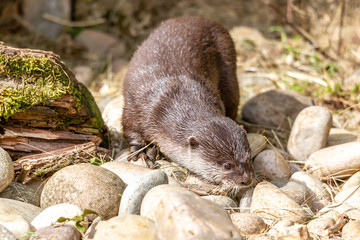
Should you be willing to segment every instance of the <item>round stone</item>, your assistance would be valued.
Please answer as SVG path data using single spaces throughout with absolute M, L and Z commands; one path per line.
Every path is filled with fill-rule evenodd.
M 125 190 L 121 200 L 121 206 L 120 204 L 119 214 L 123 213 L 128 214 L 140 214 L 140 209 L 142 201 L 147 192 L 154 187 L 159 185 L 168 183 L 168 177 L 163 171 L 159 170 L 155 170 L 146 174 L 142 177 L 136 181 L 128 185 L 128 186 Z
M 14 170 L 12 160 L 9 155 L 5 150 L 0 147 L 0 192 L 6 188 L 10 183 L 12 180 L 14 176 Z
M 49 179 L 44 187 L 41 197 L 41 206 L 43 209 L 56 204 L 63 203 L 71 203 L 83 209 L 89 209 L 94 211 L 106 219 L 117 215 L 120 202 L 120 195 L 124 192 L 125 185 L 121 179 L 114 173 L 106 169 L 86 163 L 84 164 L 79 164 L 66 167 L 57 172 Z M 95 217 L 89 217 L 90 221 Z
M 331 112 L 327 109 L 323 107 L 317 106 L 312 106 L 306 108 L 300 112 L 296 118 L 290 134 L 287 147 L 290 153 L 298 160 L 303 161 L 307 159 L 311 154 L 325 147 L 326 145 L 330 129 L 332 125 L 332 116 Z

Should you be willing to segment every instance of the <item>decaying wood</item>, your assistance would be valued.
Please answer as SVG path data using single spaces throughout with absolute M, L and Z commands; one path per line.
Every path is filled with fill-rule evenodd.
M 76 145 L 66 148 L 40 154 L 31 155 L 23 157 L 13 162 L 15 172 L 17 176 L 16 181 L 21 182 L 25 182 L 33 177 L 40 177 L 56 171 L 62 168 L 71 164 L 90 162 L 90 159 L 97 156 L 97 147 L 93 142 L 89 142 L 84 144 Z
M 0 82 L 0 146 L 8 152 L 14 160 L 25 157 L 29 155 L 55 151 L 59 149 L 70 148 L 76 145 L 85 143 L 92 142 L 97 146 L 100 144 L 107 144 L 107 135 L 100 112 L 92 96 L 85 86 L 77 81 L 74 75 L 65 65 L 58 56 L 50 52 L 38 50 L 11 48 L 0 43 Z M 30 65 L 35 69 L 30 71 L 26 72 L 26 66 L 23 74 L 21 68 L 15 68 L 21 72 L 12 75 L 12 65 L 8 59 L 15 61 L 14 59 L 24 62 L 26 59 L 45 60 L 47 65 L 48 76 L 45 72 L 43 63 L 39 63 L 39 66 L 34 66 L 39 62 L 35 61 Z M 34 96 L 39 95 L 41 102 L 35 104 L 31 102 L 32 96 L 28 90 L 39 85 L 41 86 L 40 90 L 34 90 Z M 17 103 L 16 100 L 19 99 L 19 95 L 15 95 L 11 100 L 12 94 L 8 94 L 12 92 L 19 93 L 25 92 L 26 98 L 20 95 L 21 102 Z M 18 107 L 9 115 L 8 109 L 12 110 L 12 106 Z M 59 85 L 63 88 L 57 92 L 54 88 Z M 44 91 L 43 95 L 36 93 Z M 54 95 L 53 92 L 48 93 L 45 91 L 54 91 Z

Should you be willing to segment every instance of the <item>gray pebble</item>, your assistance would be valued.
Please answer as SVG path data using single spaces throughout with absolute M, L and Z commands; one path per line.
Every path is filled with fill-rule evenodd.
M 0 239 L 3 240 L 15 240 L 16 238 L 16 236 L 12 234 L 9 230 L 2 225 L 0 223 Z
M 155 170 L 146 174 L 142 177 L 136 181 L 128 185 L 124 192 L 122 196 L 120 205 L 119 214 L 123 213 L 128 214 L 140 214 L 140 209 L 142 201 L 147 192 L 155 186 L 168 183 L 168 177 L 163 171 L 159 170 Z
M 40 192 L 33 188 L 23 184 L 16 182 L 12 182 L 0 193 L 0 197 L 3 198 L 11 199 L 29 203 L 36 206 L 40 206 Z
M 74 226 L 70 225 L 62 225 L 58 226 L 48 226 L 38 229 L 35 233 L 36 236 L 39 236 L 37 237 L 31 237 L 30 240 L 40 240 L 44 239 L 59 240 L 79 240 L 81 239 L 81 235 L 80 233 Z
M 0 147 L 0 192 L 8 186 L 12 180 L 14 176 L 14 170 L 12 160 L 9 155 L 5 150 Z

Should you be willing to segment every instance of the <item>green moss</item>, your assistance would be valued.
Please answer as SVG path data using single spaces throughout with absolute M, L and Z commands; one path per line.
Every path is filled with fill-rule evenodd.
M 65 71 L 60 65 L 53 62 L 48 58 L 44 57 L 38 57 L 26 55 L 18 55 L 10 56 L 0 53 L 0 77 L 7 80 L 9 86 L 3 85 L 0 91 L 0 118 L 7 119 L 16 112 L 22 112 L 35 105 L 45 105 L 46 102 L 50 100 L 55 100 L 60 98 L 67 94 L 74 96 L 78 108 L 81 109 L 81 92 L 77 89 Z
M 90 120 L 89 124 L 92 126 L 96 127 L 99 131 L 99 132 L 103 132 L 102 131 L 104 124 L 101 114 L 101 113 L 93 97 L 89 91 L 85 86 L 83 86 L 81 91 L 82 95 L 84 98 L 86 103 L 88 103 L 88 108 L 92 117 Z

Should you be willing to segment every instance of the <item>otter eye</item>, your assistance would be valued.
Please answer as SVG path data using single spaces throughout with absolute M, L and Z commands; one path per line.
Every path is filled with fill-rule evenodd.
M 230 163 L 224 163 L 223 166 L 225 170 L 231 170 L 232 166 Z

